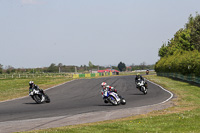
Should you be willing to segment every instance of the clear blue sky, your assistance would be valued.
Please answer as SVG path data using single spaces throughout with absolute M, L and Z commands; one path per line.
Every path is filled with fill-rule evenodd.
M 128 65 L 135 64 L 139 64 L 143 62 L 147 64 L 153 64 L 159 60 L 158 51 L 162 44 L 172 38 L 176 31 L 183 27 L 188 20 L 189 15 L 192 14 L 195 16 L 196 12 L 200 12 L 200 0 L 0 0 L 0 62 L 4 67 L 10 65 L 16 68 L 22 68 L 20 67 L 30 68 L 50 66 L 51 63 L 69 65 L 88 65 L 89 60 L 96 65 L 116 65 L 121 61 Z

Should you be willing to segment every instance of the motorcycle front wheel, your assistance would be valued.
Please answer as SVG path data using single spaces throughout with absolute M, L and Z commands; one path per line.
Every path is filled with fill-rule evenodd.
M 123 97 L 121 100 L 121 104 L 124 105 L 126 104 L 126 101 Z
M 47 94 L 46 96 L 45 94 L 46 102 L 46 103 L 50 103 L 50 99 Z
M 34 95 L 33 98 L 37 104 L 41 104 L 42 102 L 41 103 L 42 96 L 38 95 Z

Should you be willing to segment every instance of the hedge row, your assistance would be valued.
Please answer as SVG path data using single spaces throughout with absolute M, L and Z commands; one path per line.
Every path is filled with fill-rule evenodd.
M 200 53 L 196 50 L 192 51 L 188 51 L 178 50 L 180 51 L 176 51 L 173 55 L 169 56 L 162 57 L 156 64 L 155 67 L 155 71 L 157 72 L 174 73 L 179 73 L 184 75 L 193 74 L 197 76 L 200 76 Z

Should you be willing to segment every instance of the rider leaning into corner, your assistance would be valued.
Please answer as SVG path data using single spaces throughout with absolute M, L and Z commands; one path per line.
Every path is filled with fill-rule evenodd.
M 118 94 L 116 89 L 115 88 L 108 85 L 107 84 L 106 82 L 102 82 L 101 84 L 102 88 L 102 93 L 105 89 L 111 92 L 115 92 L 118 96 L 119 97 L 121 98 L 122 97 Z
M 32 89 L 38 90 L 43 94 L 44 94 L 43 90 L 39 88 L 35 83 L 34 85 L 34 81 L 30 81 L 29 84 L 29 93 L 31 88 Z M 45 96 L 44 98 L 43 96 L 41 101 L 42 103 L 45 99 Z
M 139 88 L 139 85 L 138 87 L 137 83 L 142 80 L 143 81 L 145 82 L 145 85 L 147 89 L 147 84 L 144 80 L 144 78 L 139 74 L 141 73 L 137 73 L 136 77 L 135 78 L 136 88 L 140 89 Z

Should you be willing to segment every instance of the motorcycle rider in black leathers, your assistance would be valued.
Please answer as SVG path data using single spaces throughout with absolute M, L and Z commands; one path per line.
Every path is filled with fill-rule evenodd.
M 43 90 L 39 88 L 35 83 L 34 85 L 34 81 L 30 81 L 29 84 L 29 93 L 31 89 L 39 90 L 42 94 L 44 94 Z M 44 98 L 43 96 L 41 101 L 42 103 L 45 99 L 45 96 Z
M 139 85 L 138 87 L 137 83 L 142 80 L 143 82 L 144 80 L 144 78 L 139 74 L 141 73 L 137 73 L 136 77 L 135 78 L 136 88 L 140 89 L 139 88 Z M 145 84 L 146 89 L 147 88 L 147 84 L 148 83 L 144 82 Z

